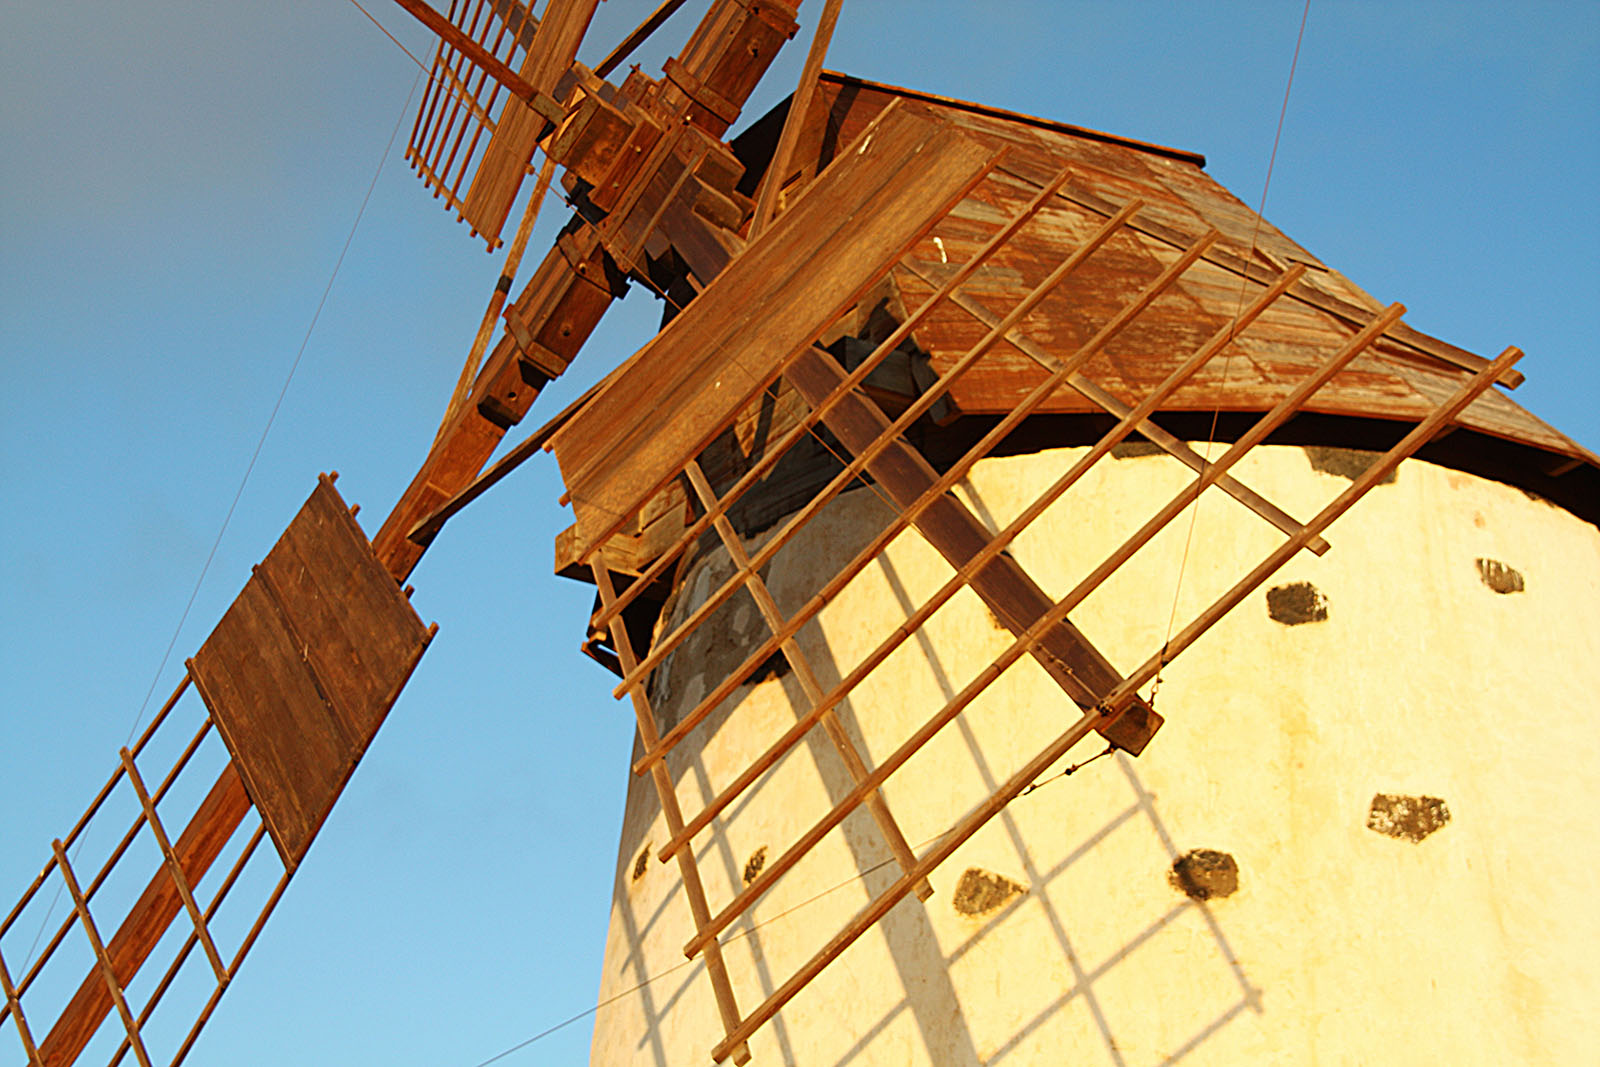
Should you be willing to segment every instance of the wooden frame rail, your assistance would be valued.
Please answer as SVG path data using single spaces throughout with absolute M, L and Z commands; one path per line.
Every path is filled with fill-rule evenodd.
M 959 571 L 873 650 L 822 700 L 686 824 L 683 834 L 670 839 L 659 852 L 663 859 L 671 856 L 762 775 L 809 730 L 821 708 L 835 706 L 967 583 L 968 575 L 1004 550 L 1039 516 L 1100 459 L 1129 434 L 1142 419 L 1262 313 L 1293 282 L 1293 275 L 1281 278 L 1191 356 L 1005 528 L 996 535 L 968 568 Z M 825 588 L 836 592 L 873 560 L 903 527 L 900 517 L 863 549 Z M 1003 434 L 992 431 L 949 470 L 939 484 L 944 490 L 957 483 Z M 806 621 L 820 609 L 826 600 L 819 594 L 790 620 Z M 771 640 L 760 647 L 745 663 L 763 662 L 755 656 L 770 653 Z
M 1001 330 L 993 329 L 958 360 L 915 401 L 880 436 L 878 446 L 855 456 L 835 478 L 777 531 L 752 559 L 752 567 L 762 567 L 822 506 L 858 476 L 909 427 L 932 407 L 956 380 L 973 367 L 1001 337 Z M 1022 318 L 1070 273 L 1114 235 L 1126 220 L 1144 205 L 1135 199 L 1057 266 L 1052 272 L 1006 315 L 1007 327 Z M 738 589 L 744 578 L 737 572 L 673 632 L 663 637 L 634 671 L 627 674 L 613 693 L 619 698 L 624 687 L 635 685 L 714 610 Z M 828 394 L 842 400 L 851 392 L 841 384 Z

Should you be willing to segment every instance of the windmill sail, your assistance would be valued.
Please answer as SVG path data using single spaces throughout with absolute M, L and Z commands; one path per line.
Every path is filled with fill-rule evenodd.
M 186 1056 L 433 635 L 384 571 L 329 478 L 324 477 L 195 656 L 177 690 L 89 808 L 0 927 L 0 936 L 49 901 L 52 882 L 65 888 L 73 906 L 41 953 L 15 976 L 0 958 L 6 1004 L 32 1065 L 47 1067 L 75 1062 L 110 1016 L 118 1016 L 122 1037 L 113 1059 L 131 1052 L 143 1067 L 158 1061 L 176 1064 Z M 173 985 L 192 991 L 195 983 L 179 976 L 209 966 L 211 988 L 173 1050 L 154 1049 L 147 1026 Z M 91 948 L 90 970 L 55 1018 L 26 1010 L 27 995 L 49 966 L 70 966 L 70 952 L 57 951 L 81 937 Z M 102 809 L 132 811 L 132 826 L 92 876 L 84 878 L 68 851 Z M 154 844 L 160 863 L 146 887 L 110 926 L 101 888 L 137 874 Z M 220 758 L 221 770 L 174 840 L 169 833 L 175 798 L 198 787 L 193 780 Z M 174 733 L 187 720 L 194 731 L 153 790 L 146 783 L 150 760 L 182 743 Z M 153 989 L 141 974 L 157 958 L 166 968 Z M 231 893 L 246 871 L 245 883 L 262 898 L 253 903 Z M 279 860 L 274 871 L 257 846 L 269 837 Z M 235 945 L 224 944 L 219 925 L 246 931 Z M 195 726 L 195 701 L 182 699 L 192 683 L 204 701 Z M 163 1033 L 174 1032 L 173 1007 L 161 1019 Z M 219 878 L 212 870 L 225 854 L 232 867 Z M 176 941 L 166 936 L 176 922 L 188 928 Z M 142 1002 L 131 996 L 136 980 L 144 994 Z

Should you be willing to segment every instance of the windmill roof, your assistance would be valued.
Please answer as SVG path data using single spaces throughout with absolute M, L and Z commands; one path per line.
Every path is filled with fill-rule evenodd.
M 1057 359 L 1069 354 L 1178 250 L 1215 227 L 1222 237 L 1175 288 L 1176 299 L 1162 299 L 1094 359 L 1092 376 L 1127 402 L 1137 400 L 1238 310 L 1249 280 L 1268 282 L 1296 262 L 1308 269 L 1288 295 L 1236 341 L 1229 358 L 1214 360 L 1162 406 L 1179 434 L 1186 416 L 1267 411 L 1323 358 L 1383 310 L 1378 300 L 1258 215 L 1204 171 L 1203 155 L 829 71 L 823 73 L 794 154 L 789 189 L 805 185 L 891 103 L 935 116 L 989 147 L 1008 150 L 996 180 L 977 186 L 940 227 L 939 240 L 916 247 L 893 274 L 908 307 L 917 305 L 1063 166 L 1073 171 L 1063 193 L 1035 225 L 1005 244 L 962 290 L 998 314 L 1041 281 L 1069 250 L 1132 198 L 1144 201 L 1129 235 L 1084 263 L 1020 325 L 1027 341 Z M 1297 421 L 1300 435 L 1324 443 L 1378 446 L 1416 421 L 1487 359 L 1401 323 L 1314 397 Z M 1456 432 L 1430 446 L 1424 458 L 1486 474 L 1544 495 L 1600 523 L 1600 459 L 1495 388 L 1462 412 Z M 953 388 L 949 398 L 961 415 L 997 415 L 1008 411 L 1047 375 L 1037 360 L 1007 341 Z M 956 306 L 945 306 L 918 327 L 914 339 L 940 373 L 985 335 L 985 323 Z M 765 167 L 788 103 L 756 122 L 735 144 L 754 184 Z M 1061 390 L 1043 410 L 1057 416 L 1098 415 L 1101 408 L 1072 390 Z M 1510 371 L 1499 384 L 1514 388 L 1522 376 Z

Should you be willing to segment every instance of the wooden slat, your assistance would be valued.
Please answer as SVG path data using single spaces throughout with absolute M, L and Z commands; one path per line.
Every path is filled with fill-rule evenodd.
M 664 0 L 653 13 L 610 52 L 594 70 L 597 77 L 604 79 L 617 69 L 638 46 L 658 29 L 676 10 L 682 6 L 685 0 Z
M 12 980 L 2 954 L 0 956 L 0 991 L 4 992 L 6 999 L 6 1012 L 12 1017 L 28 1060 L 30 1067 L 43 1067 L 38 1051 L 21 1005 L 18 991 Z
M 108 993 L 122 1019 L 128 1039 L 142 1067 L 152 1067 L 137 1023 L 128 1006 L 114 967 L 99 934 L 83 893 L 79 886 L 62 842 L 58 838 L 53 844 L 57 867 L 68 889 L 79 922 L 89 942 Z
M 1523 353 L 1513 345 L 1468 380 L 1378 460 L 1374 461 L 1335 499 L 1231 588 L 1136 670 L 1108 697 L 1107 706 L 1112 711 L 1141 685 L 1153 678 L 1163 665 L 1182 652 L 1275 573 L 1299 549 L 1361 499 L 1366 492 L 1387 477 L 1403 460 L 1414 454 L 1515 365 Z
M 983 357 L 1002 331 L 996 330 L 972 347 L 895 420 L 886 433 L 877 436 L 875 445 L 856 453 L 842 471 L 784 522 L 783 526 L 767 540 L 751 563 L 761 567 L 818 511 L 917 420 L 933 406 L 944 392 Z M 1132 201 L 1056 266 L 1049 276 L 1007 313 L 1007 321 L 1019 319 L 1063 278 L 1103 246 L 1140 207 L 1140 201 Z M 625 677 L 622 686 L 634 684 L 643 673 L 653 668 L 698 624 L 739 587 L 744 575 L 736 573 L 701 603 L 673 631 L 658 639 L 634 675 Z M 853 379 L 844 375 L 835 381 L 822 404 L 811 398 L 812 410 L 828 409 L 854 392 L 845 384 Z
M 549 120 L 541 111 L 516 101 L 508 101 L 465 195 L 463 212 L 471 224 L 494 246 L 530 164 L 537 141 Z M 559 80 L 570 68 L 600 0 L 550 0 L 519 73 L 531 94 L 521 94 L 526 101 L 553 95 Z
M 733 1043 L 747 1039 L 911 890 L 918 876 L 925 877 L 1084 737 L 1161 669 L 1252 592 L 1408 456 L 1417 450 L 1519 359 L 1521 353 L 1512 347 L 1461 387 L 1450 401 L 1440 406 L 1382 458 L 1357 477 L 1347 489 L 1107 696 L 1106 706 L 1094 708 L 1008 780 L 1003 787 L 961 821 L 909 871 L 870 904 L 761 1005 L 749 1014 L 741 1026 L 713 1051 L 713 1059 L 720 1063 Z M 1006 654 L 1013 660 L 1021 655 L 1021 638 Z M 876 773 L 884 775 L 893 762 L 893 757 Z M 1064 601 L 1051 610 L 1063 614 Z
M 551 442 L 570 488 L 585 556 L 618 529 L 629 513 L 664 484 L 802 348 L 876 280 L 901 253 L 984 173 L 990 157 L 958 134 L 906 116 L 892 115 L 827 177 L 819 180 L 765 237 L 736 258 L 716 281 L 631 361 L 631 365 Z
M 177 855 L 169 839 L 155 804 L 145 786 L 131 752 L 125 747 L 120 750 L 121 761 L 143 809 L 145 820 L 157 842 L 168 872 L 190 918 L 219 983 L 225 984 L 229 978 L 209 932 L 206 922 L 195 900 Z
M 228 763 L 173 847 L 189 885 L 197 885 L 251 807 L 250 802 L 234 764 Z M 126 989 L 183 905 L 167 870 L 159 868 L 105 948 L 118 984 Z M 40 1057 L 47 1067 L 63 1067 L 76 1059 L 115 1004 L 102 976 L 96 971 L 86 977 L 40 1046 Z
M 323 478 L 191 663 L 191 672 L 288 869 L 297 866 L 431 637 L 375 556 L 328 478 Z
M 252 578 L 189 665 L 196 684 L 287 867 L 297 867 L 331 801 L 330 791 L 341 781 L 353 745 L 301 657 L 300 649 L 284 630 L 276 607 L 260 582 Z

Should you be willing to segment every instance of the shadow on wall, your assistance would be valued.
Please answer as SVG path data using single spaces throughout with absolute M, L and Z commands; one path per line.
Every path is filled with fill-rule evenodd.
M 951 1067 L 1030 1061 L 1047 1027 L 1082 1008 L 1093 1021 L 1105 1063 L 1129 1064 L 1127 1049 L 1140 1047 L 1124 1020 L 1164 1009 L 1156 990 L 1147 1003 L 1130 1003 L 1124 982 L 1119 993 L 1108 993 L 1126 961 L 1180 920 L 1197 921 L 1207 932 L 1211 952 L 1187 952 L 1180 980 L 1191 990 L 1216 984 L 1212 1013 L 1153 1058 L 1141 1053 L 1137 1062 L 1179 1063 L 1245 1012 L 1262 1013 L 1260 993 L 1249 981 L 1207 900 L 1227 895 L 1237 883 L 1238 871 L 1222 853 L 1180 853 L 1130 759 L 1120 752 L 1099 773 L 1118 774 L 1127 782 L 1127 802 L 1057 859 L 1039 861 L 1012 808 L 1000 813 L 985 833 L 1003 832 L 1020 863 L 1020 884 L 990 872 L 972 871 L 958 884 L 951 871 L 942 871 L 954 891 L 920 904 L 912 897 L 897 905 L 878 926 L 903 995 L 853 1041 L 834 1066 L 875 1063 L 880 1038 L 909 1012 L 925 1048 Z M 1050 941 L 1034 951 L 1056 953 L 1072 981 L 1006 1035 L 966 1017 L 953 970 L 1024 907 L 1043 917 Z M 1072 915 L 1082 889 L 1069 886 L 1068 873 L 1111 839 L 1152 833 L 1167 861 L 1174 888 L 1170 906 L 1144 916 L 1121 916 L 1138 927 L 1108 953 L 1085 949 L 1094 938 L 1074 934 Z M 649 1023 L 634 1049 L 639 1060 L 663 1067 L 672 1061 L 660 1036 L 690 984 L 708 981 L 700 960 L 651 977 L 645 973 L 645 944 L 657 924 L 688 910 L 679 884 L 647 918 L 622 907 L 627 954 L 622 963 L 641 983 L 639 1008 Z M 841 825 L 857 879 L 834 888 L 865 882 L 866 891 L 877 895 L 900 874 L 875 827 L 860 808 Z M 807 733 L 807 754 L 836 804 L 854 785 L 822 729 Z M 731 884 L 747 883 L 753 855 L 737 854 L 724 833 L 702 836 L 701 864 L 721 867 Z M 987 793 L 997 790 L 1006 771 L 997 774 L 969 722 L 959 715 L 945 731 L 957 731 Z M 968 937 L 947 951 L 941 946 L 928 908 L 957 906 L 973 923 Z M 675 754 L 674 779 L 705 797 L 716 789 L 697 753 L 683 745 Z M 789 977 L 771 973 L 758 943 L 753 950 L 758 988 L 740 989 L 741 1006 L 748 1010 Z M 807 643 L 809 665 L 826 691 L 839 683 L 842 669 L 820 640 Z M 929 638 L 919 630 L 915 640 L 946 700 L 958 692 Z M 780 1012 L 767 1027 L 783 1063 L 799 1063 L 798 1044 Z M 805 921 L 803 906 L 753 925 L 747 913 L 722 938 L 759 937 L 763 924 Z M 917 608 L 887 555 L 876 561 L 905 617 Z M 844 728 L 864 752 L 860 726 L 848 699 L 836 708 Z M 809 706 L 797 680 L 786 674 L 780 681 L 797 717 Z M 733 803 L 722 819 L 735 823 L 758 788 Z M 716 732 L 735 711 L 725 704 L 705 726 Z M 1073 1059 L 1090 1063 L 1101 1059 L 1087 1046 L 1072 1050 Z M 648 986 L 669 973 L 675 981 L 669 991 Z M 745 647 L 750 635 L 727 633 L 730 643 Z M 864 543 L 874 532 L 867 523 L 855 526 Z M 1014 980 L 1025 983 L 1038 981 L 1020 968 Z M 849 554 L 853 546 L 834 544 L 829 550 Z M 835 966 L 848 966 L 849 951 Z

